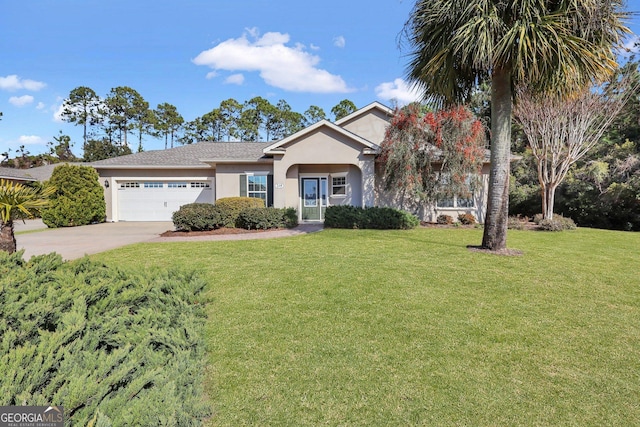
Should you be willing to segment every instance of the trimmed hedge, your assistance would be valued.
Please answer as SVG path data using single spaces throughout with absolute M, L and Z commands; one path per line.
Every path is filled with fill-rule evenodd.
M 221 227 L 223 223 L 223 214 L 218 206 L 207 203 L 193 203 L 181 206 L 179 210 L 173 213 L 172 218 L 175 229 L 179 231 L 200 231 L 213 230 Z
M 172 218 L 176 231 L 202 231 L 213 230 L 224 227 L 235 227 L 251 229 L 290 228 L 295 227 L 298 223 L 296 210 L 292 208 L 280 209 L 275 208 L 255 207 L 245 208 L 236 214 L 235 206 L 230 208 L 228 204 L 216 205 L 205 203 L 194 203 L 181 206 L 179 210 L 173 213 Z M 249 204 L 255 204 L 254 200 L 262 201 L 262 199 L 244 198 L 250 200 Z M 230 222 L 233 217 L 233 223 Z
M 259 198 L 243 197 L 229 197 L 216 200 L 215 205 L 219 207 L 222 216 L 223 227 L 236 227 L 236 222 L 240 213 L 241 212 L 246 209 L 253 208 L 264 208 L 265 204 L 264 200 Z
M 419 226 L 419 219 L 415 216 L 407 212 L 387 207 L 369 207 L 363 208 L 346 205 L 341 205 L 337 206 L 331 206 L 326 208 L 324 226 L 331 228 L 366 229 L 410 229 Z
M 206 314 L 199 300 L 206 282 L 194 272 L 152 270 L 137 274 L 84 259 L 71 263 L 64 263 L 58 254 L 41 255 L 24 262 L 21 251 L 11 255 L 0 251 L 0 405 L 64 405 L 66 425 L 122 426 L 127 425 L 149 426 L 153 425 L 198 426 L 210 413 L 204 394 L 202 381 L 205 364 L 205 347 L 202 334 Z
M 248 208 L 240 212 L 237 222 L 238 227 L 250 230 L 255 229 L 289 228 L 295 227 L 298 223 L 296 210 L 292 208 L 281 209 L 271 207 L 263 208 Z

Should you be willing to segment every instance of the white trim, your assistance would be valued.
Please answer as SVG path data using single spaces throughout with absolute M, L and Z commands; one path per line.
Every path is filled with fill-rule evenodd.
M 330 174 L 330 197 L 339 198 L 346 198 L 348 194 L 348 172 L 340 172 L 342 173 Z M 344 178 L 344 184 L 339 185 L 335 185 L 333 181 L 336 178 Z M 334 193 L 334 187 L 344 187 L 344 193 Z
M 336 125 L 340 126 L 344 123 L 352 120 L 357 117 L 361 116 L 369 112 L 370 110 L 377 109 L 390 116 L 393 115 L 393 110 L 390 108 L 376 101 L 362 108 L 357 110 L 350 114 L 340 119 L 335 122 Z
M 277 142 L 267 147 L 262 151 L 266 154 L 283 154 L 283 150 L 282 146 L 301 138 L 305 135 L 313 132 L 322 127 L 327 127 L 334 131 L 343 135 L 364 146 L 364 149 L 372 150 L 377 153 L 380 147 L 377 145 L 337 125 L 326 120 L 322 120 Z

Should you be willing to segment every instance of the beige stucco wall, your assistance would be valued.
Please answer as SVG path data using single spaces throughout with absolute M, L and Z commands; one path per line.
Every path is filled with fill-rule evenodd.
M 271 164 L 217 164 L 216 169 L 216 199 L 227 197 L 238 197 L 240 194 L 240 183 L 239 176 L 243 174 L 256 173 L 272 173 L 272 168 Z
M 299 176 L 309 176 L 328 177 L 333 173 L 347 173 L 348 193 L 346 197 L 330 199 L 329 203 L 344 204 L 347 200 L 354 206 L 372 205 L 374 201 L 374 192 L 372 186 L 366 188 L 363 181 L 363 171 L 373 171 L 374 163 L 374 155 L 362 153 L 365 148 L 362 144 L 343 134 L 327 126 L 323 126 L 299 139 L 291 141 L 282 147 L 286 150 L 284 154 L 274 154 L 273 170 L 274 174 L 274 207 L 299 207 Z
M 390 117 L 384 112 L 377 109 L 372 109 L 368 114 L 358 117 L 352 120 L 340 124 L 341 127 L 365 139 L 378 145 L 383 141 L 386 129 L 389 123 Z

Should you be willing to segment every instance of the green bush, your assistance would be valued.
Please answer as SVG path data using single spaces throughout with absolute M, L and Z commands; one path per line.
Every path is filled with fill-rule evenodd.
M 64 263 L 58 254 L 41 255 L 24 262 L 21 251 L 11 255 L 0 251 L 0 378 L 0 405 L 64 405 L 68 425 L 89 425 L 114 426 L 135 425 L 146 426 L 157 425 L 190 426 L 200 425 L 210 412 L 204 399 L 202 380 L 205 364 L 205 346 L 202 334 L 206 314 L 200 299 L 206 282 L 194 272 L 149 270 L 133 273 L 84 259 L 71 263 Z
M 449 225 L 453 224 L 453 217 L 452 217 L 448 215 L 442 214 L 438 216 L 436 220 L 437 224 L 444 225 Z
M 249 208 L 241 211 L 236 222 L 238 227 L 250 230 L 255 229 L 289 228 L 297 225 L 297 215 L 294 208 L 282 209 L 270 207 L 263 207 L 261 208 Z M 292 216 L 295 216 L 295 224 L 292 217 Z
M 175 229 L 179 231 L 202 231 L 218 229 L 223 225 L 223 216 L 220 211 L 220 207 L 207 203 L 193 203 L 181 206 L 179 210 L 173 213 L 172 218 Z
M 55 187 L 57 192 L 52 196 L 48 206 L 41 211 L 42 220 L 49 228 L 86 225 L 105 221 L 106 209 L 103 189 L 99 182 L 99 177 L 94 168 L 88 166 L 70 165 L 66 164 L 55 167 L 50 180 L 47 184 Z
M 294 208 L 288 207 L 290 208 L 284 208 L 284 212 L 283 214 L 286 228 L 293 228 L 297 226 L 298 224 L 298 215 L 296 209 Z
M 326 207 L 325 213 L 324 226 L 330 228 L 338 228 L 349 229 L 362 228 L 361 226 L 363 222 L 364 209 L 355 207 L 350 205 L 339 205 L 335 206 Z
M 228 197 L 219 199 L 214 204 L 219 207 L 224 227 L 237 227 L 236 222 L 240 213 L 245 209 L 265 207 L 264 199 L 247 197 Z
M 367 229 L 408 229 L 417 227 L 420 224 L 418 218 L 407 212 L 387 207 L 370 207 L 362 208 L 346 205 L 341 206 L 331 206 L 326 209 L 324 225 L 330 228 Z
M 477 223 L 476 219 L 472 214 L 468 213 L 465 213 L 458 215 L 458 220 L 461 224 L 466 225 L 473 225 Z

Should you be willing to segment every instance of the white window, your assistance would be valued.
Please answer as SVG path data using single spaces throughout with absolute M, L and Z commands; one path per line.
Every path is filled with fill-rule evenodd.
M 125 183 L 121 183 L 120 186 L 122 188 L 138 188 L 140 187 L 140 183 L 138 182 L 123 182 Z
M 163 183 L 161 182 L 145 182 L 144 184 L 144 188 L 163 188 Z
M 187 183 L 185 182 L 169 182 L 168 184 L 168 188 L 187 188 Z
M 442 197 L 437 200 L 436 205 L 439 208 L 475 208 L 475 200 L 473 195 L 475 191 L 474 186 L 472 181 L 473 177 L 469 176 L 467 179 L 467 183 L 470 187 L 471 194 L 461 195 L 463 194 L 456 194 L 451 197 Z M 448 181 L 448 176 L 444 175 L 442 180 L 444 185 L 446 185 Z
M 334 196 L 346 196 L 346 186 L 347 188 L 346 180 L 346 176 L 333 176 L 332 179 L 332 190 L 331 194 Z
M 247 197 L 260 198 L 264 200 L 266 206 L 267 200 L 267 175 L 247 175 Z

